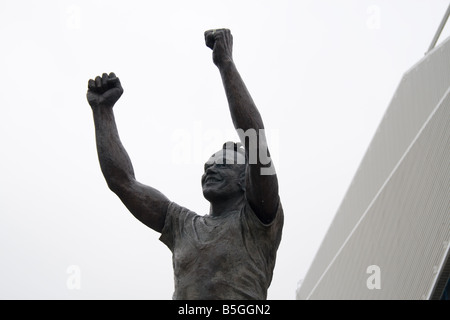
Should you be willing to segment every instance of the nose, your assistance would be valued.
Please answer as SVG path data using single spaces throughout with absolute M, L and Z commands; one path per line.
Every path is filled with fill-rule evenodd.
M 206 167 L 205 173 L 206 175 L 213 174 L 217 174 L 217 171 L 213 168 L 215 167 L 211 166 L 207 168 Z

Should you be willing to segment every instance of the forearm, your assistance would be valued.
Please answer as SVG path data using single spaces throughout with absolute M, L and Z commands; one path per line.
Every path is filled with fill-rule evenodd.
M 260 114 L 250 94 L 233 61 L 227 61 L 220 65 L 219 68 L 228 102 L 233 123 L 236 129 L 241 129 L 245 131 L 249 129 L 253 129 L 257 131 L 264 128 L 263 122 Z
M 101 169 L 108 185 L 112 191 L 117 192 L 120 187 L 134 179 L 134 172 L 131 161 L 120 140 L 116 124 L 112 107 L 100 107 L 93 110 L 95 129 L 97 149 Z

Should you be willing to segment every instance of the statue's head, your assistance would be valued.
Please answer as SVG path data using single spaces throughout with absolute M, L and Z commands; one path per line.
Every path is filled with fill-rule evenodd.
M 205 163 L 204 172 L 201 179 L 204 197 L 210 202 L 219 199 L 241 196 L 245 193 L 245 176 L 246 164 L 245 151 L 240 143 L 226 142 L 223 146 L 223 148 L 211 156 L 209 160 Z

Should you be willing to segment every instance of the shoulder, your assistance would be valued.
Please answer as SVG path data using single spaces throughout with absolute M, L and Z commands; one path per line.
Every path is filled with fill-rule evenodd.
M 281 201 L 278 202 L 278 206 L 274 217 L 272 221 L 268 223 L 262 222 L 260 218 L 257 216 L 249 202 L 247 201 L 243 209 L 244 216 L 247 221 L 251 225 L 258 228 L 265 229 L 282 229 L 284 222 L 284 213 Z
M 282 206 L 280 202 L 274 219 L 269 223 L 263 223 L 257 216 L 251 208 L 250 204 L 246 204 L 242 211 L 242 218 L 241 225 L 242 233 L 245 243 L 250 247 L 256 250 L 263 250 L 265 256 L 268 255 L 272 257 L 276 251 L 281 241 L 283 231 L 284 219 L 284 214 Z
M 176 223 L 180 222 L 181 223 L 186 221 L 186 219 L 192 219 L 198 217 L 202 217 L 195 212 L 189 209 L 174 202 L 170 202 L 167 208 L 166 218 L 165 225 L 169 223 Z
M 160 240 L 164 243 L 171 249 L 173 248 L 173 242 L 175 238 L 182 234 L 182 230 L 188 221 L 200 216 L 194 212 L 174 202 L 170 202 L 167 208 L 167 211 L 163 228 L 161 232 Z

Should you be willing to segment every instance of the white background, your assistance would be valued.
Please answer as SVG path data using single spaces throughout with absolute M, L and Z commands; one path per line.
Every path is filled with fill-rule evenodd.
M 88 79 L 113 70 L 121 80 L 125 93 L 114 109 L 122 141 L 132 159 L 137 179 L 158 189 L 172 200 L 201 214 L 208 213 L 208 202 L 202 198 L 200 179 L 204 161 L 227 140 L 236 140 L 219 73 L 212 62 L 210 49 L 204 45 L 203 31 L 213 28 L 229 27 L 234 35 L 234 59 L 263 117 L 280 184 L 280 194 L 285 212 L 285 226 L 268 299 L 294 299 L 298 281 L 304 278 L 312 261 L 404 72 L 423 57 L 448 6 L 445 0 L 233 1 L 0 1 L 0 182 L 0 299 L 171 299 L 173 288 L 171 253 L 158 239 L 159 235 L 136 220 L 106 185 L 97 160 L 92 114 L 85 97 Z M 450 35 L 447 27 L 440 40 Z

